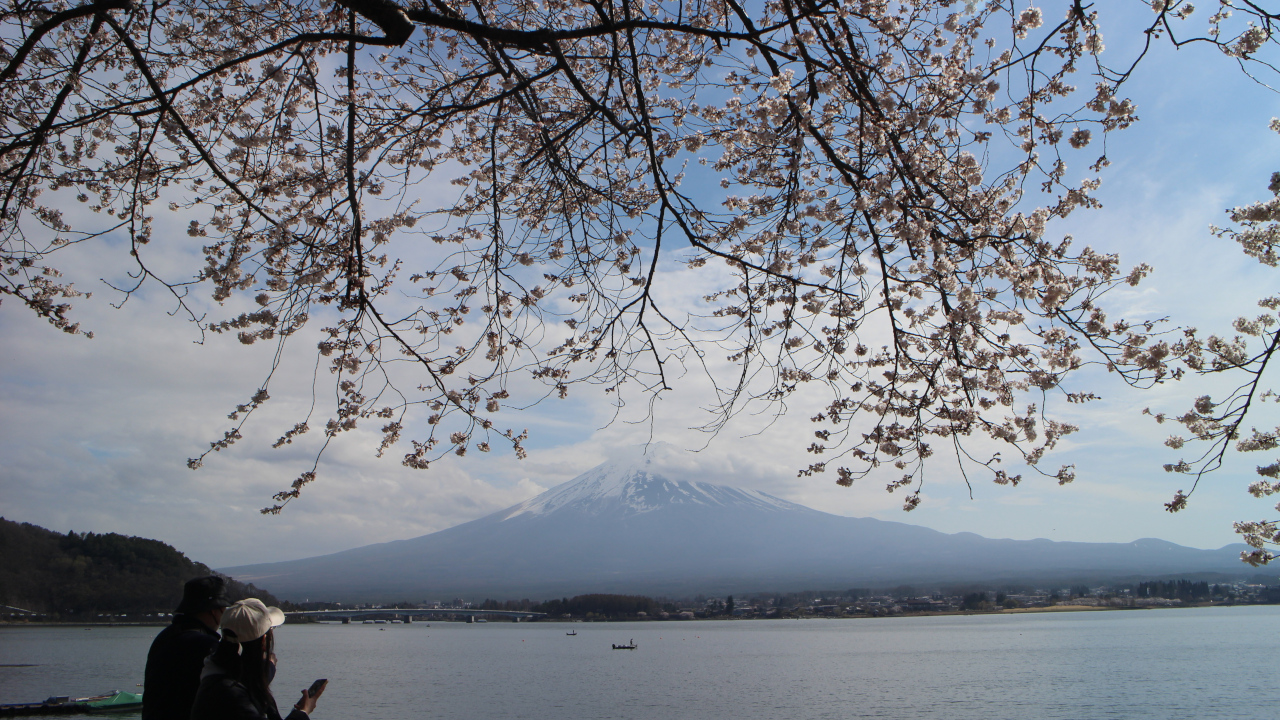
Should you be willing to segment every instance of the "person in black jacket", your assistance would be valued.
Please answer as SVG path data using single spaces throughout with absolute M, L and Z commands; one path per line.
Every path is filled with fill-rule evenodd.
M 284 613 L 275 607 L 268 607 L 259 599 L 240 600 L 227 608 L 221 619 L 222 640 L 206 662 L 189 720 L 282 720 L 278 707 L 269 687 L 274 674 L 274 628 L 284 622 Z M 306 689 L 286 720 L 307 720 L 324 688 L 324 681 L 317 681 L 314 694 Z
M 159 633 L 152 643 L 145 666 L 142 720 L 188 720 L 205 659 L 216 647 L 219 637 L 216 631 L 224 609 L 229 603 L 225 595 L 225 580 L 217 575 L 192 579 L 185 584 L 183 598 L 176 610 L 171 624 Z

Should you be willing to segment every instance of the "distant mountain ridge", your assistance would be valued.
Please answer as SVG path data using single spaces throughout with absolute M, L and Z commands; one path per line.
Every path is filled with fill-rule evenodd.
M 607 462 L 562 485 L 505 510 L 425 536 L 294 561 L 226 568 L 222 571 L 292 600 L 360 601 L 545 598 L 599 592 L 670 595 L 1017 580 L 1069 580 L 1195 573 L 1246 574 L 1237 545 L 1205 551 L 1154 539 L 1115 543 L 992 540 L 972 533 L 947 534 L 903 523 L 832 515 L 759 492 L 666 476 L 656 470 L 653 453 L 636 459 Z

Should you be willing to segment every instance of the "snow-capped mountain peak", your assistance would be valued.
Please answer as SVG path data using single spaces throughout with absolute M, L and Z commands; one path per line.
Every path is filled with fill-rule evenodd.
M 542 516 L 568 509 L 593 515 L 616 513 L 637 515 L 673 506 L 699 505 L 710 507 L 749 507 L 766 510 L 812 510 L 760 492 L 695 481 L 671 479 L 664 474 L 659 459 L 660 452 L 650 452 L 638 457 L 606 462 L 586 472 L 569 482 L 551 489 L 510 509 L 500 520 L 505 521 L 521 516 Z
M 732 477 L 732 467 L 716 471 L 700 457 L 650 445 L 645 455 L 603 464 L 520 505 L 425 536 L 350 550 L 329 556 L 223 570 L 290 598 L 320 597 L 344 601 L 384 601 L 410 597 L 439 598 L 562 597 L 592 593 L 684 595 L 743 593 L 790 588 L 888 587 L 901 584 L 965 583 L 1017 577 L 1058 587 L 1085 577 L 1115 578 L 1208 572 L 1239 573 L 1239 545 L 1209 552 L 1150 540 L 1119 544 L 992 540 L 970 533 L 950 535 L 901 523 L 832 515 L 755 492 L 703 482 L 708 477 Z

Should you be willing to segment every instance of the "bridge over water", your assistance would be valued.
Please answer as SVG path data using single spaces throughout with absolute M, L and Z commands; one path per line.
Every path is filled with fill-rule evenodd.
M 510 618 L 515 622 L 543 617 L 547 614 L 530 611 L 495 610 L 450 607 L 446 608 L 358 608 L 287 612 L 286 617 L 306 617 L 337 620 L 348 622 L 353 619 L 371 619 L 377 617 L 387 617 L 403 619 L 408 621 L 412 618 L 451 616 L 470 618 L 480 618 L 501 617 Z

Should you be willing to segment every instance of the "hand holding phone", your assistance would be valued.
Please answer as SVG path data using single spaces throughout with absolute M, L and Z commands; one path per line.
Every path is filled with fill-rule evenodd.
M 302 691 L 300 699 L 294 708 L 302 711 L 308 715 L 314 711 L 316 707 L 316 700 L 323 692 L 328 683 L 327 679 L 317 679 L 309 688 Z

